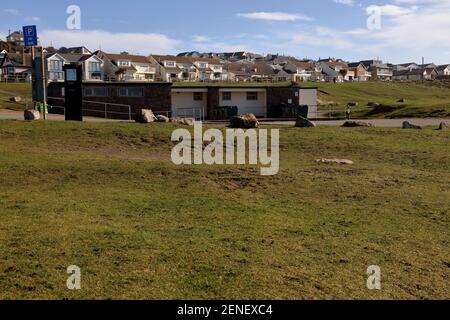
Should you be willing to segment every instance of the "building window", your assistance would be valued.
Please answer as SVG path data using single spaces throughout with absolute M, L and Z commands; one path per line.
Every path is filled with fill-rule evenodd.
M 107 88 L 95 87 L 91 88 L 85 88 L 84 91 L 84 95 L 90 97 L 105 97 L 109 96 Z
M 118 95 L 122 97 L 142 97 L 144 96 L 144 92 L 143 88 L 119 88 L 118 91 Z
M 202 101 L 203 99 L 203 93 L 201 92 L 194 92 L 194 101 Z
M 230 101 L 232 100 L 232 96 L 231 92 L 223 92 L 222 95 L 222 100 L 225 101 Z
M 164 62 L 165 67 L 175 67 L 176 65 L 177 64 L 173 61 L 165 61 L 165 64 Z
M 118 60 L 117 64 L 119 65 L 117 66 L 121 66 L 126 67 L 131 65 L 129 64 L 131 64 L 129 60 Z
M 258 92 L 247 92 L 247 100 L 253 101 L 258 100 Z
M 89 62 L 88 65 L 88 71 L 91 72 L 100 72 L 101 70 L 101 63 L 99 62 Z
M 61 71 L 63 68 L 63 62 L 58 60 L 51 60 L 50 63 L 50 68 L 48 68 L 52 71 Z

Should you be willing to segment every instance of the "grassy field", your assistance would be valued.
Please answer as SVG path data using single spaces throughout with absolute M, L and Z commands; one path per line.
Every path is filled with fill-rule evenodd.
M 24 110 L 26 104 L 31 105 L 31 85 L 24 83 L 8 83 L 0 82 L 0 108 L 6 108 L 14 110 Z M 13 103 L 9 102 L 9 99 L 15 96 L 20 96 L 22 99 L 21 103 Z
M 405 82 L 355 82 L 334 84 L 332 83 L 310 83 L 310 85 L 318 85 L 320 91 L 318 97 L 323 103 L 332 102 L 338 103 L 339 107 L 333 107 L 334 110 L 339 110 L 338 115 L 343 116 L 343 112 L 348 102 L 355 101 L 359 103 L 358 107 L 354 108 L 354 115 L 363 117 L 374 118 L 428 117 L 450 117 L 450 82 L 440 81 L 435 82 Z M 383 105 L 378 108 L 369 107 L 368 102 L 374 102 Z M 325 106 L 322 110 L 328 110 Z M 405 102 L 398 102 L 403 99 Z
M 204 299 L 332 299 L 449 299 L 450 243 L 450 192 L 450 132 L 427 128 L 421 131 L 376 128 L 356 129 L 321 127 L 314 129 L 281 128 L 281 171 L 276 177 L 261 177 L 257 167 L 227 166 L 175 166 L 170 161 L 172 125 L 156 124 L 150 126 L 121 123 L 85 123 L 0 121 L 0 299 L 88 299 Z M 82 291 L 66 290 L 66 268 L 70 265 L 80 266 L 82 273 Z M 366 290 L 366 268 L 378 264 L 382 270 L 382 291 Z M 353 160 L 356 164 L 348 166 L 318 164 L 314 160 L 323 157 L 340 157 Z

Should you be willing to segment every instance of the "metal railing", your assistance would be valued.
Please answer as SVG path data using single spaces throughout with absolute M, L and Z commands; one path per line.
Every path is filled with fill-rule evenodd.
M 132 118 L 131 106 L 129 105 L 110 103 L 99 102 L 95 101 L 83 100 L 83 112 L 88 112 L 101 114 L 105 119 L 109 119 L 108 115 L 123 115 L 127 116 L 130 122 Z M 48 103 L 49 109 L 54 108 L 60 108 L 64 109 L 65 114 L 65 106 L 59 106 Z M 48 97 L 48 100 L 55 100 L 65 102 L 65 98 L 53 97 Z M 85 106 L 90 104 L 93 105 L 97 105 L 101 106 L 100 109 L 93 109 Z M 112 108 L 126 108 L 127 112 L 116 111 L 114 110 L 109 110 Z
M 195 120 L 204 121 L 205 119 L 205 114 L 203 109 L 201 108 L 177 108 L 175 114 L 175 116 L 182 118 L 194 118 Z

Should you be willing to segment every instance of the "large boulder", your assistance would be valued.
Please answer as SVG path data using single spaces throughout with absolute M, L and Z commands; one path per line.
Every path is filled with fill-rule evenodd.
M 347 106 L 352 107 L 357 107 L 358 106 L 358 102 L 354 101 L 349 101 L 351 102 L 348 102 Z
M 300 116 L 299 116 L 296 121 L 295 127 L 305 128 L 309 128 L 316 127 L 316 124 L 313 122 L 307 119 Z
M 344 127 L 348 128 L 361 127 L 370 127 L 374 126 L 372 124 L 368 122 L 358 121 L 347 121 L 341 126 Z
M 230 123 L 230 127 L 233 128 L 239 128 L 244 129 L 257 128 L 259 127 L 259 123 L 255 115 L 253 114 L 243 114 L 245 115 L 236 116 L 231 119 Z
M 136 122 L 141 123 L 150 123 L 156 121 L 157 119 L 154 114 L 152 110 L 148 109 L 143 109 L 136 112 Z
M 450 125 L 445 122 L 441 122 L 439 128 L 439 130 L 445 130 L 450 128 Z
M 157 115 L 156 118 L 157 120 L 155 121 L 160 122 L 166 123 L 170 122 L 170 119 L 167 117 L 163 115 Z
M 404 121 L 402 126 L 404 130 L 405 129 L 416 129 L 421 130 L 422 128 L 422 127 L 411 123 L 407 121 Z
M 24 111 L 24 120 L 29 121 L 33 121 L 38 120 L 40 119 L 40 115 L 39 111 L 33 109 L 29 109 Z

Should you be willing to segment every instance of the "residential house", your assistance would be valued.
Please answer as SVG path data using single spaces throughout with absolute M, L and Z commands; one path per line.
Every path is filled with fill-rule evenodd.
M 83 46 L 79 47 L 73 47 L 67 48 L 66 53 L 74 54 L 78 54 L 89 55 L 93 53 L 90 50 Z
M 31 54 L 27 53 L 24 51 L 21 53 L 3 53 L 3 59 L 1 59 L 0 70 L 1 70 L 2 80 L 19 81 L 31 81 L 32 65 Z
M 104 61 L 105 80 L 135 81 L 147 81 L 151 82 L 156 80 L 156 67 L 154 63 L 152 63 L 148 57 L 137 55 L 132 55 L 124 53 L 120 54 L 115 54 L 105 53 L 101 51 L 94 52 L 94 54 Z
M 410 81 L 431 80 L 435 80 L 438 76 L 438 71 L 434 68 L 414 68 L 414 69 L 395 71 L 393 73 L 393 80 L 402 81 Z
M 419 68 L 419 65 L 415 63 L 405 63 L 403 64 L 398 64 L 393 66 L 393 71 L 401 71 L 417 69 Z
M 357 62 L 353 62 L 355 63 L 349 63 L 348 65 L 350 74 L 354 73 L 352 74 L 353 78 L 349 80 L 356 81 L 369 81 L 371 78 L 372 74 L 366 68 L 363 63 Z
M 102 81 L 104 77 L 104 61 L 97 56 L 93 54 L 87 55 L 77 54 L 51 53 L 46 56 L 46 68 L 49 81 L 64 81 L 63 66 L 67 64 L 81 64 L 83 68 L 83 81 Z
M 201 81 L 205 82 L 210 81 L 225 81 L 229 78 L 223 67 L 223 63 L 219 59 L 205 58 L 200 58 L 188 56 L 151 55 L 150 59 L 156 66 L 156 72 L 158 77 L 163 81 L 169 82 L 184 81 Z
M 290 58 L 283 65 L 283 69 L 288 72 L 292 74 L 292 81 L 300 82 L 307 81 L 311 81 L 313 75 L 315 71 L 315 67 L 313 63 L 302 61 L 300 61 L 296 59 Z
M 24 44 L 24 37 L 23 32 L 19 31 L 15 31 L 11 33 L 6 37 L 6 40 L 7 42 L 19 44 L 23 46 Z
M 316 70 L 324 75 L 324 80 L 330 82 L 334 81 L 338 82 L 342 82 L 349 79 L 347 75 L 348 75 L 348 66 L 345 62 L 334 60 L 330 61 L 326 60 L 318 63 L 316 67 Z
M 439 76 L 450 76 L 450 65 L 440 65 L 436 67 L 436 71 L 437 70 Z
M 364 60 L 366 61 L 361 61 L 361 62 L 370 73 L 371 71 L 371 78 L 372 80 L 376 80 L 387 81 L 392 80 L 393 74 L 393 66 L 390 65 L 382 62 L 381 60 Z

